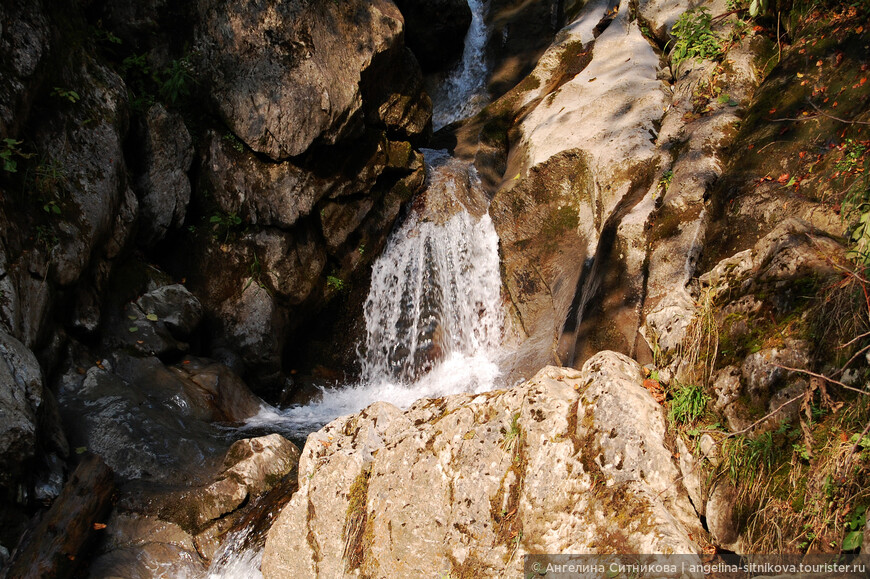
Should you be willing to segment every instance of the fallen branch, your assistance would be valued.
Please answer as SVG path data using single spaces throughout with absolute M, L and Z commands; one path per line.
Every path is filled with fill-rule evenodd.
M 824 116 L 837 121 L 848 124 L 857 124 L 870 125 L 870 122 L 853 120 L 848 120 L 833 116 L 823 111 L 816 105 L 811 101 L 807 99 L 808 104 L 814 108 L 818 113 Z
M 815 377 L 819 378 L 842 387 L 849 390 L 870 396 L 870 392 L 849 386 L 832 378 L 819 374 L 803 369 L 795 368 L 777 364 L 772 364 L 773 366 L 787 370 L 803 373 Z
M 745 428 L 737 431 L 726 434 L 723 438 L 723 440 L 735 436 L 746 433 L 754 428 L 764 421 L 778 413 L 784 407 L 796 401 L 803 399 L 803 396 L 798 396 L 787 401 L 781 404 L 771 412 L 751 424 Z M 717 433 L 722 434 L 722 431 L 706 429 L 697 431 L 699 432 L 704 433 Z
M 747 428 L 727 434 L 724 438 L 728 438 L 748 432 L 758 425 L 779 412 L 783 407 L 796 401 L 803 399 L 803 396 L 798 396 L 787 401 L 778 406 L 778 407 L 760 419 L 751 424 Z

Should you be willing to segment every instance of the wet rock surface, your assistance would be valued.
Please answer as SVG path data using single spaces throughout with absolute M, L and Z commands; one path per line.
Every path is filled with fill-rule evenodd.
M 664 445 L 665 422 L 661 409 L 641 385 L 642 375 L 636 363 L 619 354 L 604 352 L 590 359 L 581 371 L 548 366 L 527 383 L 506 391 L 419 401 L 405 413 L 386 403 L 377 403 L 358 414 L 341 418 L 310 437 L 300 460 L 299 489 L 277 519 L 268 536 L 262 569 L 265 577 L 342 574 L 345 566 L 375 575 L 419 574 L 428 569 L 474 568 L 485 575 L 520 569 L 524 552 L 579 552 L 587 549 L 606 550 L 611 545 L 640 552 L 697 552 L 698 546 L 690 537 L 702 534 L 670 453 Z
M 82 448 L 101 455 L 113 469 L 120 480 L 144 479 L 167 482 L 193 482 L 209 469 L 216 458 L 231 442 L 230 433 L 221 430 L 215 422 L 236 423 L 258 412 L 261 403 L 230 370 L 212 361 L 188 358 L 176 367 L 167 367 L 156 358 L 139 358 L 118 352 L 94 365 L 84 366 L 72 359 L 60 382 L 59 398 L 64 423 L 74 448 Z
M 238 440 L 228 450 L 219 469 L 206 484 L 181 491 L 136 485 L 129 485 L 121 490 L 121 497 L 98 548 L 98 554 L 90 568 L 91 577 L 112 576 L 149 578 L 159 576 L 203 576 L 225 535 L 240 520 L 245 518 L 259 499 L 282 484 L 283 479 L 295 471 L 300 451 L 291 443 L 276 433 L 268 436 Z

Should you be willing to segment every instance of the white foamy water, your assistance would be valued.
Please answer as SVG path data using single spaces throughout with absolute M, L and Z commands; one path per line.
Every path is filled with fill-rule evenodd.
M 487 11 L 487 0 L 467 0 L 472 13 L 472 20 L 466 35 L 462 59 L 441 83 L 435 89 L 433 95 L 433 128 L 437 130 L 457 120 L 474 115 L 486 105 L 488 97 L 486 89 L 486 82 L 489 74 L 485 51 L 485 47 L 489 32 L 484 22 Z
M 488 214 L 478 219 L 461 210 L 441 225 L 411 216 L 392 236 L 380 258 L 374 264 L 371 289 L 364 310 L 367 332 L 362 361 L 362 376 L 359 383 L 334 388 L 322 386 L 320 395 L 309 404 L 280 410 L 268 406 L 248 421 L 247 427 L 277 429 L 295 437 L 302 437 L 337 417 L 356 412 L 377 401 L 387 401 L 404 409 L 420 398 L 437 397 L 464 392 L 477 393 L 494 389 L 500 374 L 497 362 L 503 321 L 501 300 L 497 235 Z
M 208 570 L 207 579 L 262 579 L 262 574 L 260 570 L 263 555 L 264 545 L 253 546 L 248 544 L 248 536 L 252 532 L 250 527 L 239 531 L 234 531 L 228 534 L 215 556 Z

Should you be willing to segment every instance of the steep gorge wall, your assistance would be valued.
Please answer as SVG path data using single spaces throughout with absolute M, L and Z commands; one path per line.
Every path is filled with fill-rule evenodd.
M 33 500 L 57 495 L 70 451 L 64 432 L 92 451 L 111 454 L 112 437 L 100 429 L 147 400 L 161 412 L 186 412 L 171 401 L 177 398 L 196 407 L 190 419 L 206 424 L 229 417 L 202 411 L 234 389 L 255 401 L 236 373 L 261 394 L 274 396 L 293 385 L 285 362 L 288 336 L 331 302 L 344 300 L 342 286 L 364 278 L 402 207 L 423 183 L 422 159 L 416 149 L 431 133 L 431 106 L 416 59 L 404 45 L 404 19 L 392 1 L 336 3 L 206 1 L 181 5 L 156 0 L 149 2 L 10 2 L 0 7 L 0 131 L 3 165 L 0 175 L 0 327 L 3 345 L 2 416 L 3 505 L 10 519 L 0 543 L 12 546 Z M 218 378 L 170 378 L 190 352 L 222 361 Z M 142 432 L 145 457 L 168 435 L 146 427 Z M 254 401 L 229 418 L 238 421 L 258 411 Z M 151 384 L 135 377 L 145 367 L 162 378 Z M 79 422 L 71 409 L 82 403 L 86 417 Z M 113 395 L 121 396 L 117 406 L 101 404 Z M 111 467 L 124 470 L 123 457 Z

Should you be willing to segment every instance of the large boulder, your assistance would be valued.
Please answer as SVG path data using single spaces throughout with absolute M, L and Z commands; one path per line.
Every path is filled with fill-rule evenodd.
M 210 360 L 187 358 L 175 366 L 167 367 L 155 358 L 138 358 L 118 352 L 90 367 L 84 365 L 84 355 L 78 360 L 71 360 L 60 381 L 61 412 L 73 446 L 99 453 L 122 480 L 142 479 L 166 482 L 189 482 L 207 474 L 213 462 L 229 445 L 226 434 L 215 423 L 238 423 L 260 411 L 261 403 L 230 370 Z
M 308 438 L 299 466 L 299 488 L 269 531 L 262 566 L 264 577 L 339 576 L 348 571 L 369 575 L 424 576 L 434 568 L 458 575 L 492 576 L 521 573 L 524 553 L 594 552 L 697 553 L 701 529 L 665 441 L 665 413 L 643 386 L 640 367 L 625 356 L 605 351 L 589 360 L 581 371 L 547 366 L 528 382 L 506 391 L 419 401 L 405 412 L 382 401 L 355 415 L 339 418 Z
M 256 155 L 239 146 L 238 140 L 210 131 L 205 138 L 205 158 L 203 162 L 203 185 L 224 214 L 237 214 L 251 224 L 287 228 L 311 213 L 316 203 L 326 196 L 334 198 L 368 193 L 388 164 L 389 142 L 385 139 L 370 139 L 355 144 L 354 149 L 341 157 L 341 164 L 328 173 L 303 168 L 290 161 L 279 163 L 265 162 Z
M 129 204 L 125 198 L 129 190 L 123 147 L 123 140 L 128 124 L 127 89 L 117 74 L 90 57 L 82 55 L 62 70 L 56 82 L 68 87 L 81 87 L 80 98 L 75 104 L 63 103 L 39 120 L 34 130 L 36 145 L 44 156 L 43 170 L 49 172 L 44 182 L 45 191 L 38 191 L 58 208 L 50 210 L 59 217 L 55 230 L 59 242 L 52 250 L 53 278 L 61 287 L 75 283 L 89 264 L 100 244 L 110 237 L 122 205 Z
M 606 2 L 589 3 L 572 23 L 565 27 L 528 77 L 490 109 L 493 118 L 483 133 L 505 133 L 510 146 L 504 175 L 493 200 L 493 221 L 503 242 L 505 281 L 516 313 L 514 326 L 528 366 L 536 368 L 553 360 L 575 363 L 576 319 L 565 324 L 571 310 L 581 319 L 581 309 L 604 284 L 602 280 L 615 235 L 613 229 L 623 215 L 638 203 L 649 184 L 656 158 L 654 131 L 667 105 L 668 95 L 660 78 L 661 60 L 634 21 L 625 0 L 614 15 Z M 620 338 L 621 328 L 596 345 L 596 349 L 611 347 L 630 351 L 631 338 Z M 587 257 L 603 263 L 587 275 L 582 287 L 577 287 Z M 564 326 L 575 333 L 560 344 Z M 626 332 L 633 338 L 637 326 L 629 322 Z M 619 295 L 617 300 L 624 304 L 631 296 Z M 611 323 L 600 325 L 610 330 Z
M 39 418 L 44 396 L 42 372 L 35 355 L 20 342 L 4 332 L 0 332 L 0 466 L 0 486 L 7 487 L 14 484 L 35 457 L 39 435 Z
M 402 17 L 395 5 L 388 0 L 336 2 L 279 2 L 260 0 L 252 3 L 239 0 L 202 0 L 197 4 L 202 24 L 199 35 L 214 103 L 231 131 L 254 150 L 276 160 L 299 155 L 316 142 L 331 144 L 359 132 L 362 127 L 364 98 L 360 84 L 362 74 L 377 61 L 399 54 L 404 29 Z
M 124 492 L 107 524 L 106 532 L 90 570 L 92 577 L 111 576 L 150 579 L 155 576 L 152 571 L 157 568 L 174 577 L 204 576 L 206 568 L 227 532 L 242 518 L 247 518 L 252 511 L 263 507 L 258 500 L 272 490 L 284 486 L 298 464 L 299 449 L 276 433 L 267 436 L 238 440 L 227 451 L 220 469 L 205 484 L 184 490 L 132 490 Z M 261 513 L 267 520 L 268 513 Z
M 465 36 L 472 19 L 472 13 L 466 0 L 397 0 L 396 3 L 405 19 L 406 33 L 406 42 L 424 68 L 428 70 L 440 70 L 448 66 L 461 56 L 463 50 Z

